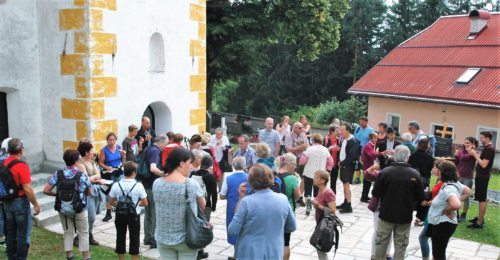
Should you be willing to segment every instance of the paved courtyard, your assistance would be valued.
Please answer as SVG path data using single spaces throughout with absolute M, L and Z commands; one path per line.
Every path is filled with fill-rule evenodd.
M 372 212 L 367 209 L 367 204 L 359 202 L 362 185 L 352 185 L 354 213 L 350 214 L 339 214 L 340 219 L 345 223 L 340 239 L 340 244 L 335 259 L 339 260 L 350 259 L 370 259 L 371 242 L 373 221 Z M 297 260 L 317 259 L 316 251 L 309 243 L 309 239 L 315 227 L 314 214 L 306 218 L 304 207 L 299 207 L 296 212 L 298 229 L 292 233 L 290 243 L 292 254 L 290 259 Z M 448 259 L 472 259 L 477 260 L 500 259 L 500 248 L 475 242 L 454 238 L 449 242 L 447 253 Z M 233 255 L 233 249 L 226 241 L 225 213 L 226 207 L 226 201 L 219 201 L 216 212 L 212 212 L 211 221 L 214 225 L 214 241 L 205 249 L 210 254 L 209 259 L 217 259 L 221 260 Z M 104 213 L 97 217 L 94 229 L 94 238 L 104 246 L 115 248 L 115 238 L 116 232 L 113 221 L 103 222 Z M 406 259 L 421 259 L 418 237 L 422 227 L 411 227 L 410 241 L 407 251 Z M 152 258 L 159 258 L 158 250 L 149 248 L 149 246 L 141 246 L 142 255 Z M 61 223 L 56 223 L 47 228 L 58 233 L 62 233 Z M 340 182 L 336 186 L 339 193 L 336 200 L 340 203 L 344 199 Z M 333 259 L 333 253 L 329 254 L 329 259 Z M 143 236 L 143 232 L 141 232 L 141 243 Z

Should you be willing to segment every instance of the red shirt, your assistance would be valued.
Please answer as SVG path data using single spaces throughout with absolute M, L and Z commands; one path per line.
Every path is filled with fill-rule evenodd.
M 317 197 L 316 199 L 319 205 L 326 207 L 328 207 L 328 203 L 337 201 L 336 200 L 336 196 L 334 192 L 329 188 L 327 188 L 323 193 L 319 192 Z M 317 224 L 322 218 L 323 215 L 324 217 L 324 212 L 319 210 L 315 210 L 315 219 Z
M 11 172 L 13 175 L 15 183 L 20 186 L 24 184 L 28 184 L 31 183 L 31 179 L 30 170 L 27 164 L 25 163 L 18 163 L 11 168 Z M 5 160 L 3 165 L 6 166 L 11 162 L 16 159 L 18 159 L 14 156 L 10 156 Z M 21 187 L 18 194 L 19 197 L 24 196 L 24 191 Z
M 339 142 L 338 138 L 333 139 L 329 134 L 326 138 L 325 136 L 324 146 L 329 149 L 331 156 L 333 160 L 334 167 L 337 167 L 338 165 L 338 160 L 340 148 Z
M 171 143 L 173 144 L 168 144 L 163 151 L 162 154 L 161 159 L 162 157 L 162 163 L 161 167 L 164 167 L 166 164 L 167 159 L 171 151 L 172 151 L 177 148 L 181 148 L 181 145 L 176 143 Z

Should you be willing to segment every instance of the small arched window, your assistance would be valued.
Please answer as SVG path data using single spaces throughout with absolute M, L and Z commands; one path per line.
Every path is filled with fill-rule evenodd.
M 149 62 L 150 62 L 149 69 L 150 72 L 164 72 L 165 70 L 165 64 L 164 45 L 164 41 L 162 36 L 160 33 L 156 32 L 151 36 L 149 49 L 150 47 Z

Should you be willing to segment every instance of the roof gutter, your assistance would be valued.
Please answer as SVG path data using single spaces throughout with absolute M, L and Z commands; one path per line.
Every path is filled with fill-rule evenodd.
M 419 97 L 411 96 L 407 96 L 392 94 L 381 93 L 364 91 L 349 90 L 348 93 L 355 95 L 361 95 L 381 97 L 393 98 L 409 100 L 414 100 L 426 102 L 430 102 L 450 104 L 457 105 L 464 105 L 476 107 L 495 109 L 500 109 L 500 104 L 490 104 L 474 102 L 461 101 L 453 100 L 449 100 L 434 98 Z

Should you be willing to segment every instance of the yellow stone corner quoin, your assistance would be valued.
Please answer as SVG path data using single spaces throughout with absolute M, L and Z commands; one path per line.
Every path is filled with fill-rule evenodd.
M 75 120 L 76 140 L 63 140 L 63 149 L 76 148 L 79 140 L 86 138 L 93 142 L 97 149 L 105 145 L 106 134 L 112 131 L 118 134 L 118 123 L 117 119 L 106 118 L 105 104 L 107 98 L 116 97 L 118 92 L 117 78 L 106 73 L 111 70 L 105 62 L 106 56 L 115 54 L 117 46 L 116 34 L 104 31 L 104 19 L 103 10 L 109 10 L 113 11 L 117 9 L 117 0 L 73 0 L 74 8 L 59 9 L 59 31 L 66 31 L 67 39 L 72 39 L 74 42 L 68 42 L 68 46 L 73 46 L 73 53 L 62 53 L 60 59 L 60 70 L 61 76 L 74 76 L 75 97 L 62 97 L 61 102 L 61 115 L 63 119 Z

